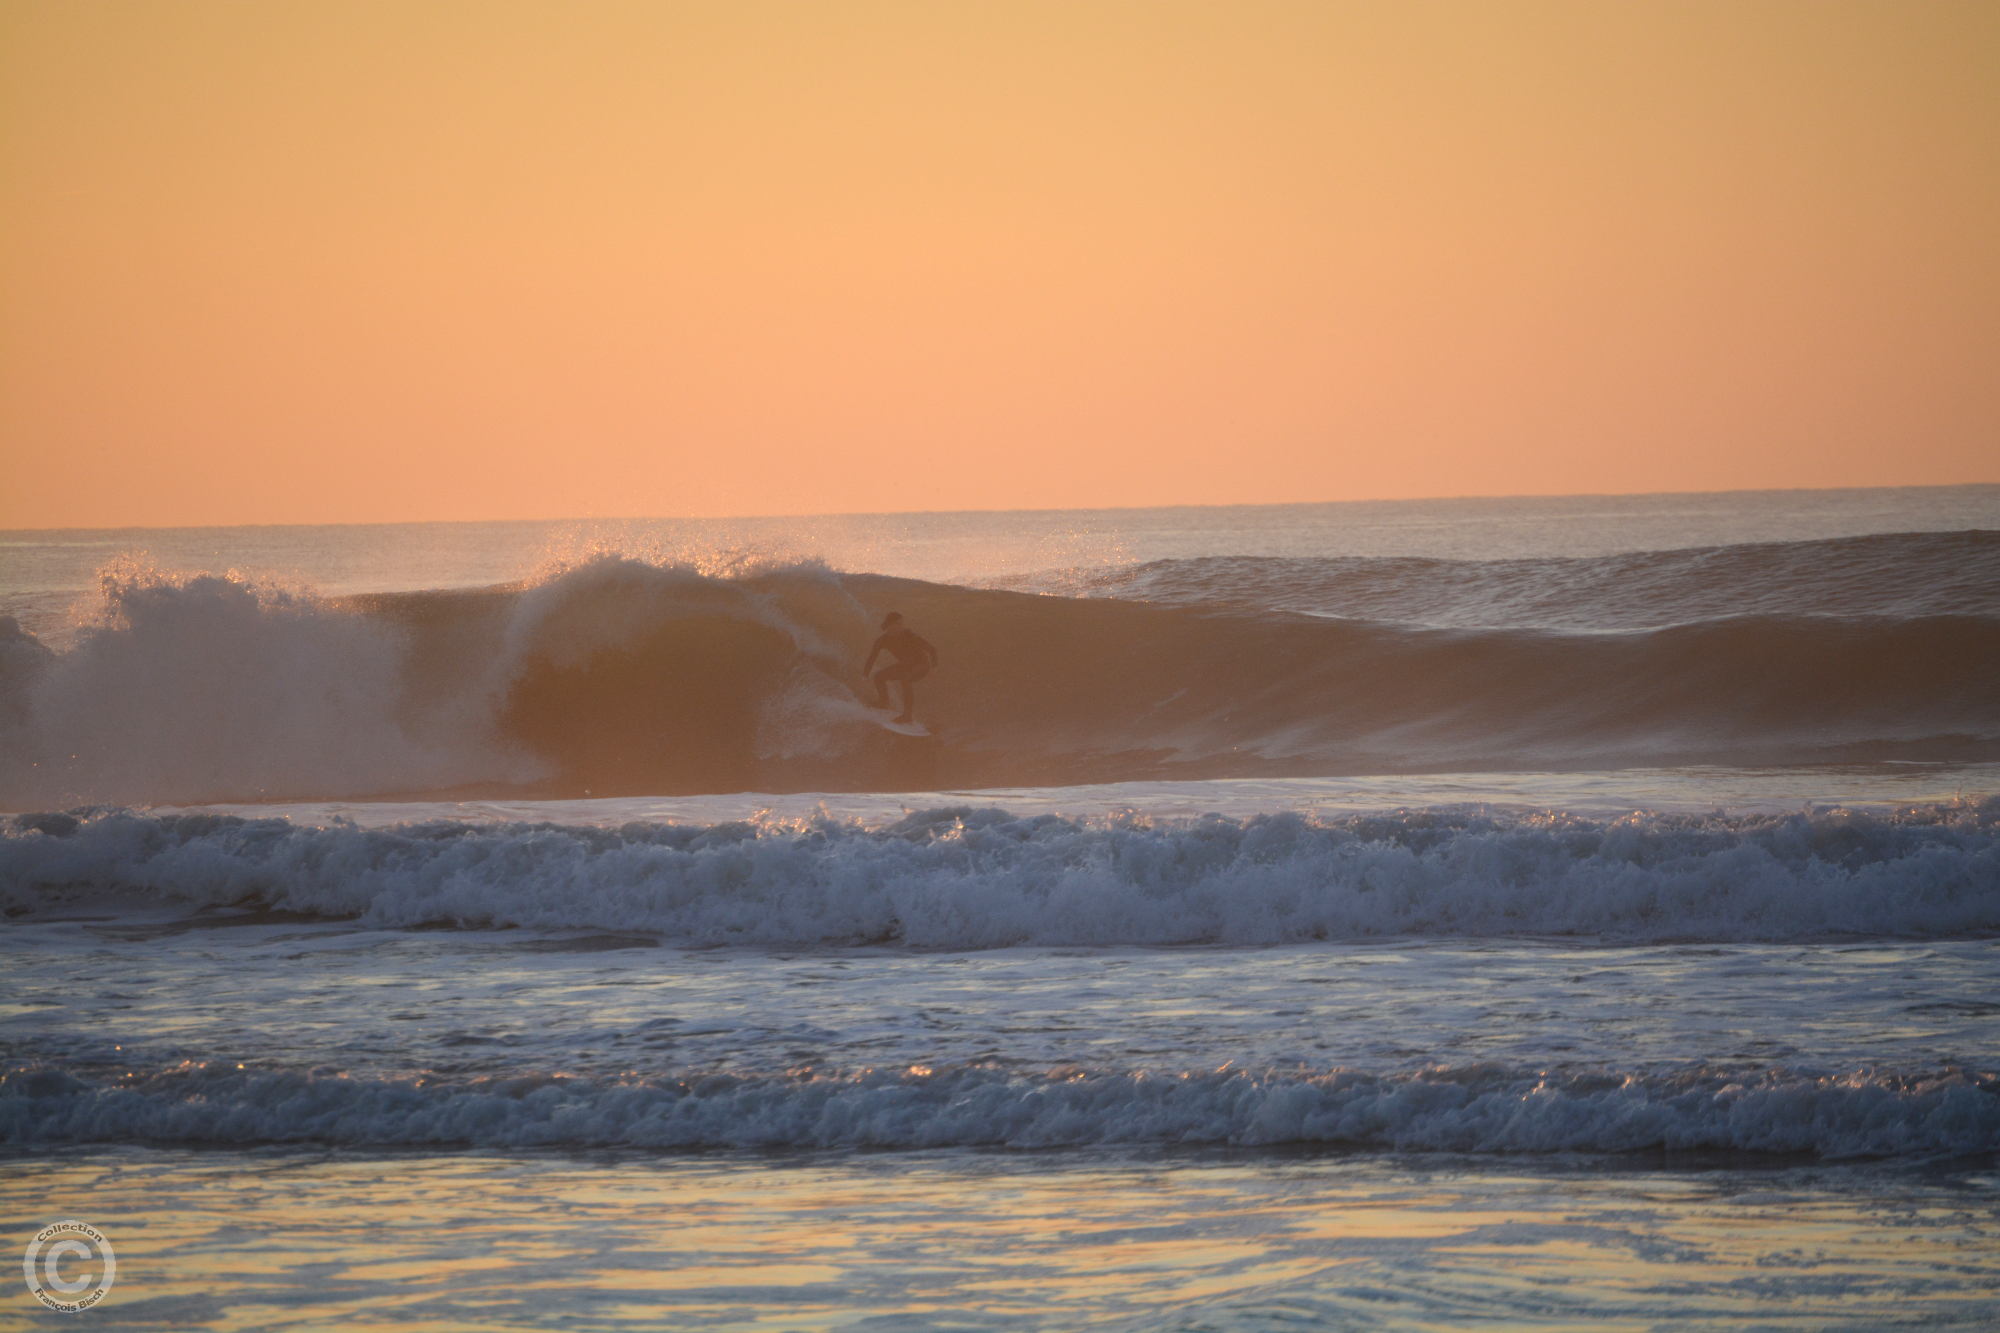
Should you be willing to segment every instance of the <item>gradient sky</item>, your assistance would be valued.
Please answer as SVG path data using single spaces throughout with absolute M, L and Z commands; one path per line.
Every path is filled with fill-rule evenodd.
M 1634 2 L 766 0 L 0 0 L 0 527 L 1044 507 L 1993 481 L 2000 471 L 2000 6 L 1984 0 Z

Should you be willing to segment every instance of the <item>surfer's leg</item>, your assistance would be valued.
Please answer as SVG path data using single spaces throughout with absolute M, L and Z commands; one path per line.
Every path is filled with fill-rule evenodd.
M 914 722 L 914 689 L 913 682 L 906 677 L 899 680 L 903 704 L 903 713 L 894 720 L 905 724 Z
M 875 706 L 886 709 L 892 707 L 890 696 L 890 682 L 904 682 L 907 709 L 907 681 L 910 670 L 906 664 L 896 663 L 884 668 L 873 676 L 878 696 Z

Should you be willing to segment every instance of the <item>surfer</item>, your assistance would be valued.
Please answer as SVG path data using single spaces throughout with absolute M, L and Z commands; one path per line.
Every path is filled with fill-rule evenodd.
M 935 647 L 906 626 L 901 613 L 892 611 L 885 616 L 881 627 L 883 631 L 874 642 L 863 668 L 864 677 L 871 675 L 877 690 L 876 708 L 890 708 L 889 681 L 900 683 L 904 711 L 894 720 L 902 725 L 914 722 L 913 684 L 927 675 L 939 662 Z M 896 660 L 879 672 L 873 672 L 875 660 L 884 652 Z

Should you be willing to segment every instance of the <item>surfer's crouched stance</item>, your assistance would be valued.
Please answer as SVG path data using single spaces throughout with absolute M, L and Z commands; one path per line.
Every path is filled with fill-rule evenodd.
M 877 690 L 876 707 L 890 708 L 889 683 L 893 681 L 900 683 L 903 709 L 896 722 L 906 724 L 914 722 L 914 683 L 927 675 L 938 663 L 938 653 L 931 644 L 906 626 L 900 613 L 890 611 L 882 622 L 883 633 L 875 640 L 863 668 L 864 676 L 871 675 Z M 896 660 L 879 672 L 872 671 L 877 657 L 885 652 Z

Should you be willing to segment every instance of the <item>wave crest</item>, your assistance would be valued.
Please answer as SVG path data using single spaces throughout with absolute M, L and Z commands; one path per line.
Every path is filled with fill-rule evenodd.
M 2000 531 L 1885 533 L 1818 540 L 1643 551 L 1603 556 L 1469 560 L 1426 557 L 1315 557 L 1203 556 L 1063 573 L 1036 580 L 1072 593 L 1188 604 L 1226 603 L 1344 618 L 1462 628 L 1528 628 L 1583 630 L 1650 628 L 1728 617 L 1790 615 L 1877 616 L 2000 615 Z

